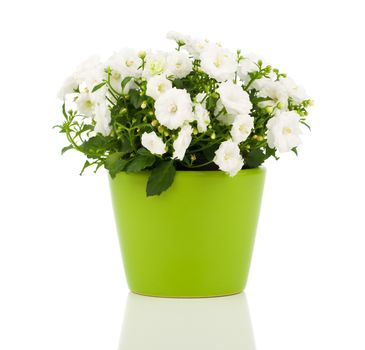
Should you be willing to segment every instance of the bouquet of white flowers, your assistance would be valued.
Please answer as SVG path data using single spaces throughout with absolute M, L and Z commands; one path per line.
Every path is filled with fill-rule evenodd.
M 61 152 L 74 149 L 85 154 L 87 158 L 81 173 L 89 166 L 95 165 L 97 170 L 103 165 L 113 178 L 122 171 L 131 173 L 145 171 L 150 171 L 146 195 L 158 195 L 172 184 L 176 170 L 221 170 L 234 177 L 241 169 L 259 167 L 269 156 L 278 159 L 278 153 L 290 151 L 297 152 L 297 147 L 300 143 L 301 124 L 306 125 L 307 108 L 311 103 L 303 89 L 291 79 L 253 55 L 243 55 L 239 49 L 234 53 L 218 44 L 171 32 L 167 36 L 176 42 L 178 48 L 171 52 L 136 51 L 132 49 L 124 49 L 114 54 L 104 63 L 97 57 L 92 57 L 78 67 L 73 75 L 67 79 L 60 92 L 60 98 L 64 101 L 62 109 L 65 120 L 58 128 L 66 135 L 69 143 Z

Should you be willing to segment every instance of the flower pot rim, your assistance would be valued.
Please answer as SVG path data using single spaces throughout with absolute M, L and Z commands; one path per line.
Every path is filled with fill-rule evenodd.
M 230 177 L 226 173 L 220 170 L 199 170 L 185 169 L 183 170 L 176 170 L 177 175 L 178 174 L 187 174 L 191 175 L 195 174 L 198 176 L 206 176 L 208 175 Z M 256 173 L 260 174 L 262 173 L 266 173 L 266 168 L 262 166 L 259 166 L 261 167 L 240 170 L 235 176 L 231 177 L 232 178 L 239 176 L 243 176 L 251 174 L 252 175 Z M 122 171 L 115 176 L 117 176 L 122 174 L 127 175 L 137 176 L 140 175 L 145 175 L 150 174 L 150 171 L 142 171 L 137 173 Z M 112 181 L 114 179 L 109 176 L 109 177 Z

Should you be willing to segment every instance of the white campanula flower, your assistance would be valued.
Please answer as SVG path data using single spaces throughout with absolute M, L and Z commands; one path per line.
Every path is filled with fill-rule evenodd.
M 167 71 L 168 71 L 167 75 L 172 75 L 177 78 L 182 78 L 186 76 L 191 72 L 193 65 L 191 60 L 188 55 L 185 51 L 174 51 L 176 52 L 169 53 L 167 57 Z
M 296 84 L 291 78 L 287 77 L 286 78 L 282 78 L 281 77 L 280 82 L 286 90 L 286 91 L 289 96 L 294 102 L 294 103 L 299 104 L 301 103 L 308 98 L 304 88 Z
M 249 79 L 250 79 L 249 74 L 250 73 L 254 72 L 259 70 L 257 63 L 259 59 L 257 56 L 251 54 L 246 56 L 239 62 L 238 69 L 238 75 L 243 82 L 248 83 Z
M 197 128 L 200 134 L 207 131 L 207 126 L 209 125 L 210 121 L 209 113 L 204 106 L 200 103 L 196 103 L 194 106 L 194 118 L 197 122 Z
M 217 151 L 215 152 L 214 163 L 218 165 L 219 169 L 225 172 L 231 176 L 235 176 L 242 168 L 244 164 L 244 162 L 240 153 L 240 150 L 237 144 L 231 140 L 228 140 L 221 143 Z
M 64 100 L 66 96 L 66 95 L 74 93 L 74 90 L 78 88 L 79 84 L 75 78 L 75 76 L 69 76 L 64 82 L 57 95 L 58 98 L 62 100 Z
M 168 40 L 173 40 L 178 43 L 183 44 L 187 44 L 189 41 L 190 43 L 191 38 L 187 35 L 174 31 L 169 31 L 166 36 Z
M 176 139 L 173 143 L 174 152 L 173 155 L 173 159 L 176 159 L 183 160 L 183 159 L 185 155 L 186 151 L 190 144 L 192 139 L 192 134 L 193 130 L 191 126 L 189 125 L 184 125 L 181 129 Z
M 141 142 L 143 146 L 147 149 L 153 154 L 161 155 L 165 153 L 166 153 L 166 146 L 162 139 L 154 132 L 153 131 L 148 133 L 146 132 L 143 133 L 141 138 Z
M 150 78 L 147 82 L 147 86 L 146 95 L 151 97 L 156 100 L 159 97 L 168 90 L 172 88 L 172 84 L 170 80 L 168 80 L 165 76 L 159 75 Z
M 267 134 L 267 138 L 268 144 L 270 148 L 275 148 L 281 153 L 287 152 L 301 143 L 300 134 L 301 134 L 300 125 L 300 116 L 294 111 L 288 111 L 286 112 L 282 112 L 273 117 L 268 121 L 267 126 L 268 130 Z
M 110 121 L 111 123 L 111 113 L 106 100 L 102 100 L 96 101 L 94 111 L 94 119 L 96 123 L 95 126 L 94 131 L 98 133 L 100 133 L 105 136 L 107 136 L 110 134 L 111 130 Z
M 147 78 L 150 77 L 164 73 L 166 70 L 167 65 L 166 58 L 166 54 L 162 52 L 158 52 L 154 53 L 150 52 L 146 55 L 144 70 L 143 71 L 143 76 Z
M 104 76 L 104 67 L 101 61 L 99 56 L 94 55 L 79 65 L 76 69 L 74 76 L 75 80 L 81 85 L 91 91 L 95 85 L 101 82 Z
M 232 140 L 236 143 L 238 144 L 246 140 L 250 134 L 254 126 L 254 118 L 248 114 L 244 115 L 237 115 L 232 125 L 231 132 Z
M 215 45 L 207 40 L 208 39 L 194 38 L 190 38 L 186 39 L 186 45 L 185 47 L 188 52 L 196 59 L 200 59 L 200 55 L 205 51 L 209 49 L 211 49 L 215 47 Z
M 217 47 L 213 47 L 202 52 L 200 56 L 201 62 L 201 69 L 205 72 L 211 77 L 215 79 L 219 82 L 225 81 L 230 79 L 234 79 L 235 73 L 237 69 L 237 64 L 235 55 L 229 50 Z
M 182 126 L 185 122 L 189 122 L 193 121 L 192 102 L 190 96 L 185 89 L 180 89 L 172 88 L 167 91 L 160 96 L 155 102 L 155 112 L 157 120 L 159 121 L 161 125 L 165 126 L 169 129 L 176 129 Z
M 234 115 L 243 114 L 248 114 L 252 108 L 252 104 L 249 97 L 248 93 L 242 89 L 242 87 L 236 84 L 231 81 L 227 81 L 220 84 L 217 92 L 219 93 L 221 102 L 225 108 L 228 114 Z
M 264 97 L 268 97 L 271 99 L 260 103 L 261 106 L 274 106 L 280 104 L 281 108 L 284 109 L 288 106 L 288 95 L 287 90 L 283 84 L 279 81 L 275 81 L 268 78 L 261 78 L 254 82 L 254 87 L 259 91 L 257 96 Z
M 141 76 L 141 69 L 142 61 L 138 54 L 138 52 L 134 49 L 129 48 L 125 48 L 115 53 L 108 59 L 107 65 L 111 68 L 115 75 L 120 74 L 122 80 L 126 77 L 137 77 Z
M 95 96 L 86 89 L 79 94 L 78 95 L 76 99 L 77 110 L 82 114 L 87 117 L 92 117 L 93 113 L 94 113 L 95 101 Z

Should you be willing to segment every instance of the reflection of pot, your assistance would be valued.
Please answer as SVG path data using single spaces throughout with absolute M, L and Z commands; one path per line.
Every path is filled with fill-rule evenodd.
M 255 236 L 265 175 L 265 170 L 261 168 L 241 170 L 235 177 L 229 177 L 221 171 L 177 171 L 173 185 L 159 196 L 146 197 L 145 189 L 149 173 L 128 174 L 124 172 L 118 174 L 115 179 L 110 180 L 112 197 L 127 280 L 130 288 L 135 293 L 153 296 L 170 297 L 203 297 L 228 295 L 242 292 L 246 284 Z
M 199 299 L 173 299 L 145 297 L 129 293 L 120 342 L 118 350 L 224 350 L 255 350 L 253 335 L 245 293 L 227 297 Z

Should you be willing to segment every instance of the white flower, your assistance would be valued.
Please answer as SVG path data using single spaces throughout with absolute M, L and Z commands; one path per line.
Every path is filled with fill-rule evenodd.
M 257 62 L 259 58 L 253 55 L 247 55 L 239 62 L 238 71 L 238 75 L 242 81 L 243 80 L 247 84 L 249 80 L 249 73 L 256 71 L 258 71 L 258 67 Z
M 115 75 L 119 74 L 123 80 L 125 77 L 138 77 L 142 74 L 140 68 L 142 64 L 142 61 L 138 55 L 138 53 L 136 50 L 129 48 L 125 48 L 114 54 L 108 59 L 107 65 L 111 68 Z
M 231 81 L 227 81 L 220 84 L 217 90 L 220 96 L 220 99 L 228 114 L 236 115 L 241 114 L 248 114 L 252 108 L 252 104 L 250 100 L 249 96 L 247 92 L 243 90 L 241 86 L 235 84 Z
M 185 89 L 180 89 L 172 88 L 161 95 L 155 102 L 155 111 L 156 117 L 160 124 L 165 126 L 170 129 L 176 129 L 182 126 L 185 122 L 189 122 L 193 121 L 192 104 L 190 96 Z
M 237 67 L 237 64 L 235 56 L 231 51 L 222 48 L 216 47 L 215 48 L 211 48 L 202 52 L 200 56 L 201 62 L 201 69 L 205 72 L 211 77 L 215 79 L 220 82 L 228 80 L 234 78 Z
M 148 133 L 144 132 L 141 138 L 141 142 L 144 147 L 149 150 L 152 154 L 156 154 L 161 155 L 165 153 L 166 151 L 166 146 L 164 142 L 162 140 L 154 131 Z
M 209 49 L 212 49 L 218 46 L 210 42 L 206 39 L 197 38 L 193 38 L 187 37 L 185 42 L 186 44 L 184 48 L 188 51 L 190 55 L 191 55 L 196 59 L 200 59 L 200 57 L 201 53 Z
M 237 115 L 232 125 L 231 132 L 232 140 L 236 143 L 238 144 L 246 140 L 250 134 L 254 126 L 254 118 L 247 114 L 245 115 Z
M 167 39 L 176 41 L 177 42 L 182 44 L 183 43 L 185 44 L 191 40 L 189 36 L 175 31 L 169 31 L 166 36 L 167 38 Z
M 166 69 L 166 54 L 162 52 L 158 52 L 154 53 L 147 53 L 146 58 L 145 64 L 143 72 L 143 76 L 148 78 L 157 75 L 162 74 Z
M 165 77 L 161 75 L 157 75 L 159 76 L 154 76 L 149 79 L 147 83 L 147 89 L 146 94 L 156 100 L 160 95 L 164 93 L 168 90 L 172 88 L 172 84 L 170 80 L 169 80 Z
M 100 60 L 99 56 L 94 55 L 79 65 L 76 69 L 74 76 L 75 80 L 77 81 L 79 85 L 83 84 L 88 90 L 92 91 L 93 87 L 98 84 L 103 80 L 104 74 L 104 69 L 103 65 Z
M 301 103 L 308 98 L 304 89 L 304 88 L 296 84 L 291 78 L 287 77 L 286 78 L 282 78 L 281 77 L 280 82 L 286 90 L 287 93 L 297 105 Z
M 287 112 L 283 112 L 273 117 L 268 121 L 267 125 L 268 131 L 267 136 L 268 144 L 270 148 L 275 148 L 281 153 L 287 152 L 301 143 L 301 140 L 299 136 L 301 134 L 300 125 L 300 116 L 294 111 L 289 111 Z
M 231 140 L 229 140 L 221 143 L 218 149 L 215 153 L 215 156 L 213 160 L 215 164 L 219 165 L 219 169 L 225 172 L 231 176 L 235 176 L 238 172 L 238 171 L 242 169 L 244 163 L 241 155 L 240 150 L 237 144 Z
M 82 114 L 88 117 L 92 117 L 94 111 L 95 103 L 95 98 L 93 94 L 91 93 L 86 89 L 78 95 L 76 100 L 77 110 Z
M 62 100 L 64 100 L 66 96 L 66 95 L 74 93 L 74 90 L 77 89 L 79 84 L 78 83 L 74 76 L 72 75 L 73 76 L 69 76 L 64 82 L 57 95 L 58 98 Z
M 194 105 L 194 118 L 197 122 L 197 128 L 200 133 L 206 132 L 207 130 L 207 126 L 209 125 L 210 121 L 209 113 L 201 103 L 198 103 Z
M 94 130 L 95 132 L 100 133 L 105 136 L 107 136 L 110 134 L 111 130 L 110 121 L 111 123 L 111 113 L 109 108 L 108 107 L 106 100 L 102 100 L 98 101 L 95 104 L 94 115 L 94 119 L 96 123 L 95 126 Z
M 177 78 L 182 78 L 186 76 L 191 72 L 192 68 L 193 67 L 192 62 L 187 53 L 183 51 L 174 51 L 176 52 L 169 53 L 167 57 L 167 71 L 168 71 L 167 75 L 172 75 Z
M 265 101 L 260 103 L 261 106 L 273 106 L 280 103 L 282 108 L 286 108 L 288 103 L 288 94 L 286 89 L 283 84 L 279 81 L 275 81 L 268 78 L 263 78 L 256 80 L 254 85 L 255 89 L 259 90 L 258 95 L 261 97 L 268 97 L 272 100 Z
M 174 142 L 173 145 L 174 150 L 173 157 L 175 159 L 183 160 L 183 159 L 185 155 L 186 151 L 190 144 L 192 139 L 192 134 L 193 130 L 191 126 L 189 125 L 184 125 L 181 129 L 178 135 L 178 136 Z

